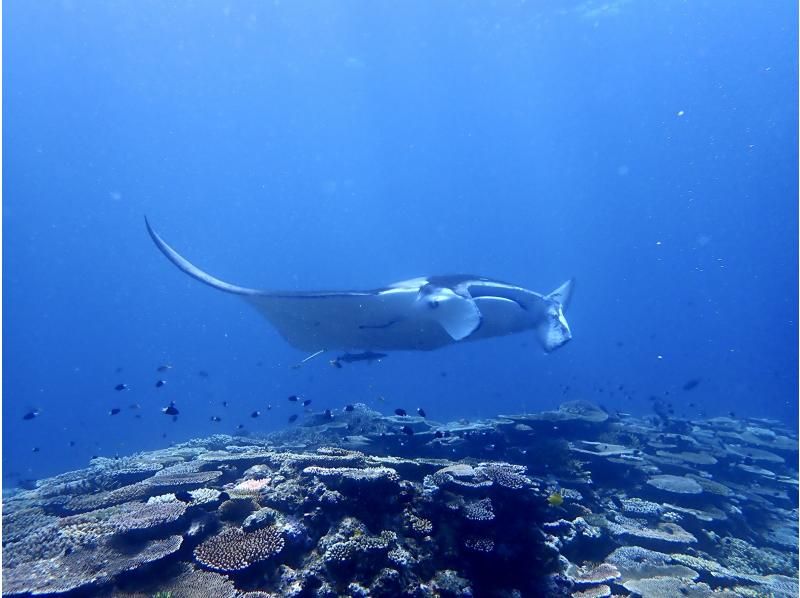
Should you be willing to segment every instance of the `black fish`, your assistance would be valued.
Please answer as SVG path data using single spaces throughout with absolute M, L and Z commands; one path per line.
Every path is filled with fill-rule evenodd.
M 334 359 L 329 361 L 330 365 L 338 369 L 340 369 L 343 367 L 341 363 L 338 359 Z
M 218 422 L 222 421 L 220 417 L 218 416 L 211 416 L 210 420 L 213 422 Z
M 443 433 L 441 431 L 437 430 L 434 434 L 435 438 L 441 438 L 443 437 Z
M 155 384 L 156 388 L 160 388 L 167 384 L 165 380 L 158 380 Z
M 173 368 L 174 367 L 170 364 L 166 364 L 159 366 L 157 369 L 158 372 L 162 372 L 162 373 L 169 370 Z
M 688 391 L 692 390 L 698 386 L 700 382 L 700 378 L 696 378 L 688 381 L 682 386 L 683 391 Z
M 407 416 L 407 412 L 403 409 L 402 408 L 398 408 L 394 410 L 394 413 L 399 416 Z
M 327 419 L 333 419 L 333 415 L 330 409 L 326 409 L 324 413 L 324 417 Z
M 33 409 L 25 414 L 24 416 L 23 414 L 23 420 L 31 420 L 37 417 L 40 413 L 41 412 L 37 409 Z
M 179 414 L 179 410 L 175 407 L 175 403 L 173 402 L 172 401 L 168 407 L 162 408 L 162 412 L 167 415 L 176 416 Z
M 403 426 L 401 429 L 402 432 L 407 435 L 413 435 L 414 433 L 413 429 L 411 427 L 407 426 Z
M 304 407 L 309 405 L 313 402 L 312 401 L 311 399 L 307 399 L 301 402 Z
M 349 404 L 345 406 L 344 411 L 346 412 L 350 412 L 354 411 L 354 406 L 351 404 Z
M 288 401 L 293 402 L 297 402 L 299 399 L 300 398 L 296 395 L 291 395 L 288 397 Z
M 426 413 L 422 408 L 418 408 L 417 411 L 418 415 L 421 417 L 426 418 Z
M 114 387 L 116 391 L 118 391 L 129 390 L 129 386 L 127 384 L 121 383 L 119 384 L 118 384 Z
M 227 407 L 228 405 L 228 401 L 226 400 L 222 401 L 221 403 L 223 407 Z
M 256 410 L 257 411 L 253 411 L 250 416 L 252 418 L 256 418 L 260 416 L 260 412 Z
M 74 440 L 70 440 L 69 442 L 69 446 L 72 447 L 74 447 L 76 443 L 75 442 Z
M 226 492 L 224 491 L 219 494 L 218 499 L 221 501 L 226 501 L 230 499 L 230 495 Z
M 245 428 L 244 424 L 239 424 L 236 428 L 240 430 Z
M 40 452 L 40 448 L 38 447 L 33 447 L 32 452 L 36 453 Z
M 182 502 L 189 503 L 193 502 L 193 497 L 187 490 L 181 490 L 174 493 L 176 499 Z
M 112 408 L 109 413 L 111 416 L 119 414 L 121 411 L 121 409 L 119 408 Z
M 298 418 L 298 416 L 297 414 L 293 414 L 288 418 L 288 422 L 291 423 L 295 422 Z
M 208 378 L 209 377 L 209 373 L 203 370 L 201 370 L 196 374 L 200 377 L 204 378 Z
M 141 407 L 141 405 L 137 403 L 134 403 L 129 405 L 129 408 L 134 410 L 142 408 Z

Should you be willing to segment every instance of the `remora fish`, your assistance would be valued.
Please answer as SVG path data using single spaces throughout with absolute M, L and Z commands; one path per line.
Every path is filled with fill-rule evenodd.
M 551 293 L 544 295 L 515 285 L 477 276 L 455 275 L 422 277 L 392 284 L 384 288 L 365 291 L 315 291 L 311 292 L 269 291 L 246 288 L 224 282 L 199 269 L 179 254 L 160 237 L 145 218 L 148 233 L 162 253 L 181 270 L 196 279 L 217 289 L 238 295 L 258 310 L 278 331 L 289 344 L 303 351 L 353 351 L 431 350 L 466 340 L 477 340 L 535 330 L 544 350 L 550 352 L 568 342 L 573 337 L 563 312 L 568 305 L 574 280 L 567 281 Z

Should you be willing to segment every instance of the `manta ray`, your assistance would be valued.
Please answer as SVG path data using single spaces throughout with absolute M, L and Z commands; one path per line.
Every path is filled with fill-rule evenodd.
M 272 291 L 247 288 L 224 282 L 197 268 L 164 241 L 145 218 L 148 233 L 160 251 L 178 268 L 192 277 L 212 287 L 241 297 L 269 321 L 289 344 L 298 349 L 316 354 L 326 351 L 366 351 L 431 350 L 457 343 L 513 334 L 530 330 L 535 331 L 544 350 L 550 352 L 569 341 L 572 335 L 564 314 L 573 289 L 573 279 L 569 280 L 549 294 L 541 294 L 519 286 L 480 276 L 464 275 L 445 275 L 421 277 L 394 283 L 382 288 L 360 291 Z

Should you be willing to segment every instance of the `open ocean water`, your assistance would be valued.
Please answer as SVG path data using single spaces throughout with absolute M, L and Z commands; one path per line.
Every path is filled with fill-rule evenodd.
M 182 596 L 338 596 L 797 596 L 798 244 L 798 9 L 796 3 L 738 1 L 344 2 L 9 0 L 3 3 L 3 595 Z M 544 352 L 537 319 L 525 332 L 466 342 L 492 325 L 486 308 L 478 320 L 469 291 L 435 279 L 422 292 L 447 347 L 416 352 L 373 346 L 296 348 L 242 298 L 204 286 L 170 265 L 147 234 L 145 216 L 163 240 L 204 272 L 236 286 L 289 292 L 371 290 L 414 278 L 471 273 L 547 295 L 571 279 L 575 288 L 561 307 L 571 335 Z M 289 334 L 320 299 L 299 299 L 289 308 Z M 357 328 L 395 330 L 410 312 L 403 311 Z M 325 311 L 321 327 L 356 317 L 347 306 Z M 385 356 L 349 361 L 368 349 Z M 522 301 L 525 318 L 540 309 Z

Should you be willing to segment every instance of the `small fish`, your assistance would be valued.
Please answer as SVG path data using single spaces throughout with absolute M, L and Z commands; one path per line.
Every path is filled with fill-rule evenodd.
M 251 418 L 256 418 L 260 416 L 260 411 L 256 410 L 257 411 L 253 411 L 250 415 Z
M 207 378 L 209 377 L 209 373 L 203 370 L 201 370 L 197 372 L 197 375 L 202 378 Z
M 172 403 L 171 401 L 169 407 L 162 408 L 162 412 L 167 415 L 176 416 L 179 414 L 179 411 L 175 406 L 174 400 Z
M 190 503 L 193 501 L 193 498 L 189 491 L 181 490 L 174 493 L 175 498 L 181 502 Z
M 685 391 L 690 391 L 697 387 L 700 383 L 701 380 L 699 378 L 695 378 L 688 381 L 681 387 Z
M 394 413 L 399 416 L 407 416 L 407 411 L 401 408 L 398 408 L 394 410 Z
M 302 406 L 307 407 L 305 406 L 309 406 L 312 402 L 312 400 L 311 399 L 307 399 L 303 401 L 302 402 Z
M 32 450 L 32 452 L 36 453 L 40 452 L 40 448 L 38 447 L 33 447 Z
M 157 368 L 157 371 L 161 373 L 165 372 L 172 369 L 174 367 L 170 364 L 163 364 Z
M 129 405 L 129 409 L 136 410 L 140 409 L 141 407 L 141 405 L 137 403 L 134 403 Z
M 221 403 L 223 407 L 227 407 L 228 405 L 228 401 L 226 400 L 222 401 Z
M 728 415 L 732 418 L 736 418 L 736 413 L 733 411 L 729 411 Z
M 338 359 L 332 359 L 334 360 L 329 360 L 329 364 L 333 367 L 340 369 L 343 367 L 341 361 Z
M 237 427 L 238 430 L 241 430 L 245 428 L 244 424 L 239 424 Z
M 326 419 L 333 419 L 333 414 L 330 409 L 326 409 L 323 414 Z
M 288 421 L 290 424 L 295 422 L 298 418 L 298 415 L 296 414 L 292 414 L 288 419 Z
M 114 387 L 116 391 L 121 391 L 128 390 L 130 389 L 128 385 L 124 383 L 119 383 L 121 384 L 118 384 Z
M 409 435 L 409 436 L 414 434 L 414 432 L 412 428 L 406 425 L 401 428 L 401 430 L 404 434 Z
M 426 418 L 426 412 L 421 408 L 417 408 L 417 414 L 421 417 Z
M 76 443 L 74 440 L 70 440 L 69 442 L 69 446 L 72 447 L 73 447 L 77 444 Z
M 167 382 L 164 380 L 159 380 L 155 383 L 155 387 L 158 388 L 160 388 L 166 385 Z
M 23 420 L 31 420 L 39 416 L 41 414 L 40 413 L 39 409 L 34 409 L 30 411 L 23 415 Z
M 267 410 L 272 410 L 272 408 L 273 408 L 271 404 L 267 404 Z
M 293 402 L 298 402 L 299 398 L 297 395 L 291 395 L 288 397 L 288 401 Z
M 173 415 L 172 418 L 172 423 L 177 422 L 178 418 L 177 415 Z
M 115 373 L 119 374 L 120 373 L 123 371 L 123 367 L 119 366 L 115 368 Z
M 119 414 L 121 411 L 121 409 L 119 408 L 113 408 L 109 411 L 109 415 L 112 416 Z
M 547 501 L 551 506 L 555 507 L 559 507 L 563 504 L 564 500 L 563 496 L 558 492 L 552 492 L 547 499 Z
M 222 421 L 221 417 L 217 416 L 211 416 L 210 419 L 213 422 L 220 422 Z
M 346 412 L 350 412 L 354 411 L 354 406 L 351 404 L 349 404 L 345 406 L 344 411 Z

